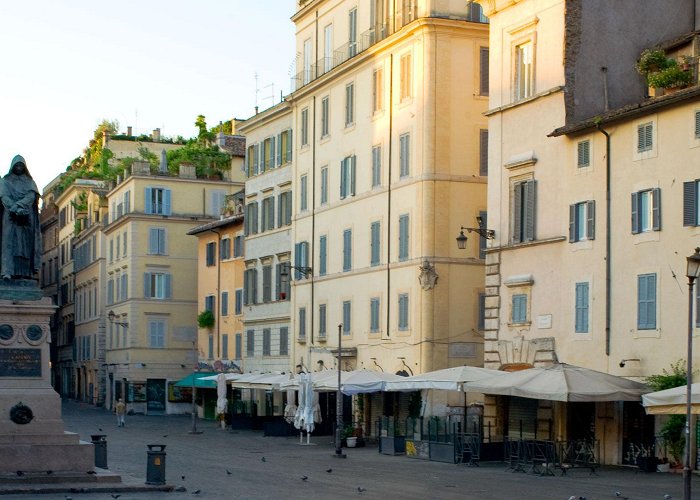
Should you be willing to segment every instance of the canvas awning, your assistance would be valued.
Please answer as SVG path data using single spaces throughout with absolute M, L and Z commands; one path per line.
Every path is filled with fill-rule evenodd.
M 384 390 L 389 391 L 414 391 L 426 389 L 435 389 L 442 390 L 461 391 L 464 383 L 481 380 L 490 377 L 504 375 L 506 372 L 478 367 L 468 366 L 460 366 L 456 367 L 432 371 L 408 377 L 402 377 L 400 380 L 387 382 Z
M 639 401 L 642 395 L 651 391 L 645 384 L 613 375 L 564 363 L 558 363 L 544 368 L 532 368 L 471 382 L 464 384 L 464 390 L 488 394 L 514 396 L 534 399 L 577 402 L 612 401 Z
M 645 407 L 647 414 L 681 414 L 685 415 L 687 410 L 686 403 L 686 395 L 687 385 L 677 387 L 660 391 L 651 392 L 642 396 L 642 405 Z M 691 414 L 700 414 L 700 383 L 695 383 L 691 385 Z
M 294 376 L 290 374 L 278 373 L 266 373 L 262 374 L 258 373 L 254 374 L 246 374 L 232 381 L 231 382 L 231 386 L 235 388 L 264 389 L 270 389 L 279 390 L 281 384 L 290 380 Z
M 213 389 L 217 389 L 216 375 L 218 374 L 211 372 L 195 372 L 178 381 L 175 385 L 177 387 L 191 387 Z M 203 379 L 204 377 L 208 377 L 213 375 L 213 379 Z

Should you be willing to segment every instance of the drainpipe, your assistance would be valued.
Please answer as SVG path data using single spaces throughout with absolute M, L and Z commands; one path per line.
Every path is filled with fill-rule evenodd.
M 393 118 L 393 54 L 390 54 L 389 95 L 389 121 L 388 168 L 387 203 L 387 208 L 386 253 L 387 263 L 386 272 L 387 270 L 386 287 L 387 291 L 386 296 L 386 333 L 388 338 L 390 336 L 391 286 L 391 196 L 392 190 L 391 186 L 392 180 Z
M 611 303 L 611 230 L 611 196 L 610 192 L 611 160 L 611 147 L 610 134 L 601 127 L 600 122 L 596 126 L 597 130 L 605 136 L 606 140 L 606 230 L 605 237 L 606 241 L 605 256 L 605 287 L 606 291 L 605 306 L 605 339 L 606 337 L 605 349 L 606 355 L 610 356 L 611 331 L 610 333 Z

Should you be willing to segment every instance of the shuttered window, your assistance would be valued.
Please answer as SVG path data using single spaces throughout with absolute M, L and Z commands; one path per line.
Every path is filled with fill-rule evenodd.
M 300 211 L 304 211 L 308 209 L 307 197 L 308 195 L 308 179 L 307 175 L 302 175 L 300 178 Z
M 343 271 L 347 272 L 352 269 L 352 229 L 346 229 L 343 233 Z
M 321 170 L 321 180 L 320 205 L 324 205 L 328 203 L 328 167 L 323 167 Z
M 276 280 L 277 300 L 290 300 L 290 291 L 291 287 L 290 282 L 290 264 L 286 262 L 276 264 Z
M 372 186 L 373 188 L 381 185 L 381 146 L 374 146 L 372 149 Z
M 319 339 L 325 339 L 327 334 L 327 304 L 319 304 Z
M 374 297 L 370 299 L 370 333 L 376 333 L 380 331 L 380 298 Z
M 308 277 L 302 270 L 308 267 L 309 246 L 307 242 L 301 242 L 295 244 L 295 279 L 298 280 Z
M 246 235 L 257 234 L 258 232 L 258 202 L 252 202 L 247 204 L 245 210 L 244 221 L 245 233 Z
M 488 129 L 481 129 L 479 139 L 479 175 L 484 176 L 488 176 Z
M 576 283 L 575 294 L 575 333 L 589 333 L 589 283 L 585 282 Z
M 700 180 L 693 180 L 695 181 L 683 182 L 683 226 L 696 226 L 700 225 L 700 205 L 699 201 L 700 185 Z
M 513 242 L 517 243 L 535 240 L 536 200 L 536 182 L 534 179 L 514 184 L 513 221 Z
M 354 122 L 354 83 L 350 83 L 346 86 L 345 97 L 346 95 L 345 108 L 345 127 L 351 126 Z
M 486 295 L 483 293 L 479 293 L 478 298 L 478 314 L 477 329 L 482 332 L 485 328 L 485 307 Z
M 149 348 L 165 348 L 166 322 L 163 320 L 159 320 L 155 319 L 153 320 L 149 320 L 148 322 Z
M 356 156 L 354 155 L 345 158 L 341 161 L 340 174 L 340 198 L 343 199 L 349 196 L 354 196 L 355 192 Z
M 235 292 L 235 314 L 238 315 L 242 314 L 243 298 L 243 289 L 237 289 Z
M 409 321 L 409 299 L 408 294 L 400 294 L 398 298 L 398 311 L 399 315 L 398 320 L 398 329 L 401 331 L 407 330 Z
M 343 335 L 349 335 L 351 332 L 351 301 L 344 301 L 342 304 L 342 309 L 343 325 L 342 329 Z
M 487 242 L 487 238 L 479 234 L 479 259 L 485 259 L 486 254 Z M 488 216 L 486 211 L 480 211 L 479 216 L 481 219 L 480 227 L 481 225 L 484 229 L 488 227 Z
M 206 297 L 205 295 L 204 307 L 206 311 L 208 311 L 213 312 L 215 307 L 215 297 L 212 295 L 207 295 Z
M 400 57 L 400 98 L 402 101 L 411 97 L 412 95 L 412 58 L 410 52 L 409 54 L 405 54 Z
M 246 349 L 247 357 L 253 357 L 255 353 L 255 334 L 254 330 L 247 330 Z
M 171 207 L 172 197 L 171 190 L 165 188 L 145 187 L 145 214 L 171 215 Z
M 308 117 L 308 108 L 304 108 L 301 112 L 301 147 L 309 145 L 308 138 L 308 132 L 309 128 Z
M 398 254 L 399 261 L 406 261 L 409 257 L 409 216 L 406 214 L 399 216 L 399 256 Z
M 648 151 L 652 150 L 653 146 L 653 122 L 647 122 L 649 123 L 642 124 L 637 127 L 637 152 L 639 153 Z
M 322 276 L 326 275 L 327 271 L 327 235 L 322 235 L 319 239 L 319 275 Z
M 373 71 L 373 93 L 372 97 L 373 101 L 373 111 L 376 112 L 382 111 L 384 107 L 383 100 L 384 87 L 383 78 L 383 69 L 379 68 Z
M 590 167 L 590 140 L 584 140 L 577 143 L 577 167 L 579 168 Z
M 289 353 L 289 334 L 288 327 L 280 327 L 279 351 L 279 356 L 287 356 Z
M 233 256 L 236 257 L 242 257 L 244 254 L 244 239 L 242 235 L 241 235 L 234 237 L 234 243 Z
M 371 254 L 371 261 L 370 263 L 373 267 L 380 264 L 380 221 L 376 221 L 371 223 L 371 246 L 370 250 Z
M 652 231 L 657 231 L 661 230 L 661 217 L 660 188 L 653 188 L 653 189 L 636 192 L 631 194 L 631 217 L 632 233 L 635 234 Z
M 235 351 L 234 353 L 235 359 L 240 360 L 242 357 L 242 334 L 238 332 L 235 336 Z
M 226 360 L 229 359 L 229 353 L 228 355 L 229 347 L 229 335 L 227 334 L 222 334 L 222 351 L 221 355 L 222 359 Z
M 264 265 L 262 269 L 263 285 L 263 292 L 262 301 L 265 303 L 272 301 L 272 265 Z
M 298 309 L 298 339 L 301 341 L 305 341 L 306 337 L 306 308 L 302 307 Z
M 275 210 L 274 208 L 275 202 L 274 196 L 270 196 L 263 199 L 262 206 L 261 232 L 275 228 L 275 222 L 274 218 Z
M 231 238 L 225 238 L 220 241 L 220 260 L 226 260 L 231 258 Z
M 213 334 L 209 334 L 208 337 L 208 359 L 211 360 L 214 358 L 214 338 Z
M 329 96 L 324 96 L 321 101 L 321 139 L 329 135 Z
M 271 352 L 271 329 L 267 328 L 263 328 L 263 335 L 262 356 L 270 356 Z
M 480 76 L 479 85 L 479 95 L 484 96 L 489 96 L 489 47 L 480 47 L 480 59 L 479 78 Z
M 279 194 L 278 199 L 278 227 L 281 227 L 285 225 L 291 225 L 292 213 L 292 195 L 291 191 L 286 191 Z
M 221 304 L 221 310 L 220 312 L 221 316 L 227 316 L 228 314 L 229 302 L 229 295 L 227 291 L 223 291 L 225 292 L 221 292 L 221 296 L 220 300 Z
M 154 299 L 170 299 L 171 295 L 172 279 L 170 273 L 164 273 L 146 272 L 144 275 L 144 297 Z
M 512 314 L 511 323 L 525 323 L 527 320 L 527 294 L 514 294 L 512 297 Z
M 400 136 L 400 150 L 399 154 L 400 172 L 400 178 L 407 177 L 410 173 L 410 134 L 406 133 Z
M 167 251 L 166 242 L 166 228 L 153 228 L 149 228 L 149 254 L 154 255 L 166 255 Z
M 206 266 L 209 267 L 214 266 L 216 262 L 216 242 L 210 242 L 206 244 Z
M 640 330 L 656 329 L 656 274 L 650 274 L 638 275 L 638 293 L 637 300 L 638 304 L 637 327 Z
M 257 303 L 257 269 L 248 269 L 244 271 L 244 284 L 243 297 L 245 305 L 251 305 Z

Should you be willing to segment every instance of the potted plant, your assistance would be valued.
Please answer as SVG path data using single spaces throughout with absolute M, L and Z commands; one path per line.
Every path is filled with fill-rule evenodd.
M 357 438 L 354 434 L 354 427 L 351 425 L 346 425 L 343 430 L 343 437 L 345 440 L 348 448 L 352 448 L 356 447 L 357 443 Z
M 668 60 L 664 51 L 659 49 L 646 49 L 641 53 L 639 61 L 636 64 L 636 69 L 640 74 L 645 75 L 658 71 L 666 67 Z
M 198 325 L 200 328 L 211 329 L 215 323 L 215 319 L 212 311 L 208 310 L 204 310 L 197 316 Z

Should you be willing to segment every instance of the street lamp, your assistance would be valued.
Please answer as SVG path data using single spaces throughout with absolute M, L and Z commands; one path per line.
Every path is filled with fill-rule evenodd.
M 336 458 L 346 458 L 346 455 L 342 453 L 341 435 L 343 424 L 343 410 L 341 386 L 341 369 L 342 335 L 342 324 L 338 324 L 338 351 L 337 356 L 338 382 L 336 398 L 336 412 L 337 416 L 336 423 L 336 429 L 335 442 L 336 448 L 334 456 Z
M 468 238 L 464 233 L 465 229 L 468 233 L 475 232 L 481 236 L 486 239 L 495 239 L 495 231 L 490 229 L 486 228 L 483 218 L 479 215 L 476 219 L 479 227 L 473 228 L 461 226 L 459 235 L 456 239 L 457 243 L 459 249 L 465 249 Z
M 199 353 L 196 345 L 197 341 L 193 340 L 192 342 L 196 360 L 195 359 L 196 365 L 195 370 L 192 374 L 192 427 L 189 433 L 192 434 L 201 434 L 202 432 L 197 430 L 197 419 L 196 396 L 196 378 L 195 374 L 199 371 L 199 364 L 198 357 Z
M 684 478 L 684 500 L 691 500 L 691 470 L 690 466 L 691 460 L 691 432 L 690 425 L 692 413 L 691 394 L 692 377 L 693 319 L 693 292 L 695 281 L 700 275 L 700 248 L 695 248 L 695 253 L 687 258 L 687 274 L 689 291 L 688 314 L 687 362 L 686 385 L 686 411 L 685 434 L 685 452 L 683 476 Z

